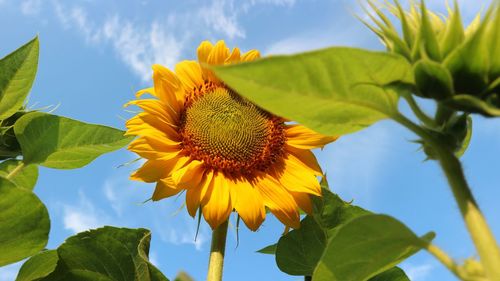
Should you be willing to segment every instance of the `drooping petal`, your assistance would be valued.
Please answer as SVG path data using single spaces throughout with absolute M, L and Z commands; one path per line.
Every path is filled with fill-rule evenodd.
M 306 149 L 323 148 L 327 144 L 336 140 L 338 137 L 327 136 L 317 133 L 312 130 L 305 127 L 297 124 L 287 125 L 286 130 L 287 143 L 292 146 L 301 149 Z
M 133 180 L 137 180 L 147 182 L 155 182 L 161 179 L 168 177 L 171 172 L 172 171 L 184 166 L 189 159 L 189 157 L 176 157 L 169 160 L 149 160 L 144 163 L 142 167 L 137 170 L 129 177 Z
M 202 194 L 205 194 L 210 187 L 212 183 L 213 179 L 213 171 L 207 171 L 204 175 L 199 185 L 198 186 L 194 186 L 188 189 L 186 195 L 186 206 L 189 214 L 193 217 L 195 216 L 200 205 L 203 200 Z
M 201 181 L 205 171 L 202 161 L 194 160 L 185 166 L 173 172 L 171 177 L 173 183 L 177 188 L 181 188 L 185 189 L 192 188 L 199 185 Z
M 146 112 L 142 112 L 133 117 L 126 122 L 127 131 L 125 135 L 154 135 L 162 137 L 167 138 L 174 141 L 179 141 L 180 137 L 178 133 L 171 124 L 167 123 L 159 118 L 151 114 Z
M 166 160 L 171 159 L 177 156 L 181 150 L 179 143 L 173 142 L 166 138 L 156 138 L 147 136 L 143 136 L 136 139 L 129 144 L 128 149 L 138 154 L 142 157 L 148 159 L 162 159 Z
M 307 193 L 301 192 L 297 192 L 289 191 L 292 196 L 299 207 L 302 210 L 309 215 L 312 215 L 313 211 L 313 207 L 311 197 L 312 196 Z
M 314 154 L 309 150 L 300 149 L 293 147 L 289 145 L 286 145 L 286 150 L 295 157 L 306 166 L 311 169 L 311 170 L 315 175 L 320 176 L 323 174 L 321 169 Z
M 290 158 L 286 158 L 281 164 L 277 165 L 271 171 L 273 175 L 287 190 L 291 191 L 300 192 L 304 192 L 315 195 L 321 196 L 321 188 L 319 183 L 315 175 L 310 170 L 305 168 L 300 164 Z
M 152 199 L 153 201 L 157 201 L 162 199 L 165 198 L 170 197 L 177 194 L 183 190 L 184 189 L 178 188 L 176 188 L 173 184 L 171 178 L 169 177 L 170 178 L 161 179 L 161 180 L 157 182 L 154 193 L 153 192 Z
M 213 230 L 214 229 L 227 220 L 233 208 L 232 203 L 230 199 L 230 191 L 228 181 L 221 172 L 215 174 L 207 192 L 206 201 L 202 207 L 203 216 Z
M 185 89 L 189 91 L 195 88 L 200 86 L 204 83 L 203 78 L 202 72 L 199 64 L 195 61 L 182 61 L 176 65 L 175 70 L 181 82 Z
M 242 180 L 236 181 L 232 180 L 229 182 L 230 186 L 232 197 L 235 201 L 233 205 L 236 210 L 241 218 L 244 222 L 247 227 L 253 231 L 256 231 L 265 219 L 265 213 L 264 202 L 261 194 L 258 189 L 246 180 Z
M 279 220 L 284 224 L 291 227 L 296 228 L 300 228 L 300 216 L 298 211 L 298 207 L 295 200 L 289 192 L 275 179 L 270 176 L 265 175 L 256 185 L 262 196 L 264 203 Z
M 178 119 L 178 112 L 173 111 L 173 109 L 165 104 L 161 100 L 147 99 L 141 100 L 134 100 L 129 102 L 124 106 L 135 105 L 139 107 L 146 112 L 159 118 L 166 123 L 172 126 L 176 126 Z

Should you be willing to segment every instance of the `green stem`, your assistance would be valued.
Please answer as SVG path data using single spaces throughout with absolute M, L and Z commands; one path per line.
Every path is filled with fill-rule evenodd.
M 438 104 L 438 105 L 435 118 L 436 121 L 435 122 L 439 125 L 443 125 L 454 115 L 455 111 L 452 110 L 447 107 L 440 104 Z
M 304 281 L 312 281 L 312 276 L 304 276 Z
M 467 280 L 467 276 L 464 273 L 460 266 L 456 264 L 452 258 L 448 256 L 445 252 L 438 247 L 432 244 L 428 243 L 425 247 L 428 252 L 430 253 L 438 260 L 444 265 L 456 276 L 460 279 L 463 280 Z
M 223 272 L 224 254 L 225 250 L 226 240 L 228 225 L 228 220 L 213 230 L 212 236 L 211 247 L 209 261 L 209 267 L 207 277 L 207 281 L 221 281 Z
M 404 97 L 410 107 L 417 118 L 424 124 L 428 127 L 432 128 L 436 128 L 437 126 L 436 122 L 431 118 L 424 112 L 421 109 L 415 100 L 412 95 L 404 95 Z
M 23 169 L 25 165 L 24 162 L 21 161 L 6 177 L 6 179 L 10 179 L 12 178 L 19 172 Z
M 500 250 L 493 235 L 472 194 L 465 178 L 461 164 L 457 157 L 446 146 L 441 140 L 429 134 L 423 129 L 402 115 L 397 115 L 394 120 L 411 130 L 424 139 L 434 150 L 438 160 L 446 176 L 471 237 L 474 243 L 486 273 L 490 280 L 500 280 Z

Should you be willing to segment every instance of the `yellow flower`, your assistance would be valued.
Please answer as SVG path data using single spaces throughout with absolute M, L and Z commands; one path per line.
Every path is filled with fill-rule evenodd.
M 186 206 L 190 215 L 194 217 L 200 207 L 206 221 L 214 228 L 226 221 L 234 209 L 248 227 L 255 232 L 264 220 L 267 208 L 285 225 L 295 228 L 300 227 L 299 208 L 308 213 L 312 212 L 311 195 L 321 196 L 321 190 L 317 178 L 322 173 L 310 149 L 322 147 L 336 138 L 320 135 L 300 125 L 286 124 L 284 119 L 263 110 L 237 94 L 216 77 L 206 65 L 220 65 L 251 61 L 260 57 L 259 52 L 254 50 L 241 54 L 239 48 L 230 51 L 222 40 L 213 45 L 205 40 L 198 48 L 198 61 L 182 61 L 175 66 L 175 73 L 160 65 L 153 65 L 154 87 L 137 92 L 137 98 L 148 92 L 155 99 L 138 99 L 128 103 L 140 107 L 143 111 L 127 121 L 127 134 L 140 136 L 129 145 L 129 149 L 147 160 L 142 167 L 131 175 L 131 179 L 147 182 L 157 182 L 152 200 L 160 200 L 186 190 Z

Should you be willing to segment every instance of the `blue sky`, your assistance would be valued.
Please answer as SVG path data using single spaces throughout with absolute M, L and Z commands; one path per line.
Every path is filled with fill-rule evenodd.
M 256 48 L 265 54 L 290 53 L 336 45 L 381 49 L 380 43 L 352 14 L 361 12 L 355 0 L 329 1 L 300 0 L 118 1 L 77 0 L 73 1 L 43 0 L 0 0 L 0 56 L 7 54 L 36 35 L 40 35 L 41 49 L 38 75 L 28 104 L 34 108 L 57 106 L 55 113 L 84 121 L 124 128 L 124 119 L 132 116 L 121 107 L 133 97 L 134 92 L 152 84 L 150 66 L 155 62 L 171 67 L 181 60 L 194 58 L 197 45 L 203 40 L 224 40 L 231 46 L 238 46 L 245 50 Z M 153 186 L 129 181 L 127 176 L 136 166 L 116 168 L 136 157 L 125 149 L 104 156 L 82 169 L 65 171 L 42 168 L 35 191 L 48 207 L 52 223 L 48 248 L 55 248 L 67 237 L 85 229 L 108 225 L 148 228 L 152 230 L 151 260 L 171 279 L 181 270 L 185 270 L 197 280 L 205 280 L 210 232 L 209 227 L 203 222 L 198 240 L 194 241 L 196 222 L 183 211 L 177 212 L 183 198 L 164 200 L 159 202 L 142 204 L 152 194 Z M 431 230 L 437 231 L 436 243 L 456 258 L 474 257 L 474 250 L 469 240 L 452 195 L 435 162 L 423 162 L 424 157 L 416 145 L 409 142 L 414 136 L 391 121 L 383 121 L 362 132 L 343 137 L 322 151 L 317 151 L 318 158 L 328 174 L 332 189 L 345 199 L 375 212 L 389 214 L 403 221 L 419 235 Z M 500 238 L 500 211 L 498 206 L 500 174 L 495 161 L 500 153 L 500 121 L 475 117 L 474 134 L 469 150 L 463 158 L 466 173 L 479 202 L 495 234 Z M 229 234 L 224 280 L 302 280 L 282 273 L 276 267 L 273 257 L 254 252 L 277 240 L 284 229 L 273 217 L 268 218 L 257 234 L 240 228 L 240 243 L 237 248 L 234 228 Z M 452 276 L 427 253 L 419 253 L 402 264 L 414 281 L 455 280 Z M 465 1 L 460 1 L 466 22 L 489 1 Z M 0 268 L 0 281 L 13 281 L 20 264 Z M 430 7 L 443 11 L 445 1 L 427 1 Z

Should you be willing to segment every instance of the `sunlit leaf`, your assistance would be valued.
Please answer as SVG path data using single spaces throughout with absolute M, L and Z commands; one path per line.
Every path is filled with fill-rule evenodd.
M 38 176 L 38 167 L 35 165 L 28 165 L 22 167 L 17 173 L 8 180 L 12 181 L 16 186 L 23 188 L 30 189 L 28 190 L 33 190 L 37 180 Z M 22 161 L 18 160 L 11 159 L 0 163 L 0 177 L 5 177 L 12 173 L 13 171 L 21 165 Z
M 33 112 L 25 115 L 16 122 L 14 129 L 23 152 L 23 161 L 27 164 L 37 164 L 52 168 L 67 169 L 78 168 L 86 165 L 102 154 L 116 150 L 126 145 L 132 138 L 123 136 L 124 132 L 120 130 L 100 125 L 89 124 L 63 117 L 39 112 Z
M 0 254 L 0 266 L 16 262 L 35 254 L 43 249 L 47 243 L 50 226 L 49 216 L 46 208 L 36 195 L 29 190 L 25 188 L 16 187 L 15 184 L 3 178 L 0 178 L 0 243 L 1 247 Z
M 55 270 L 58 260 L 58 255 L 56 250 L 47 250 L 39 253 L 33 256 L 24 263 L 20 269 L 16 281 L 34 281 L 47 276 Z
M 346 281 L 359 281 L 366 280 L 393 267 L 425 246 L 425 243 L 434 237 L 433 233 L 428 234 L 421 239 L 417 236 L 402 223 L 391 217 L 384 215 L 364 215 L 351 220 L 339 228 L 338 232 L 329 239 L 327 248 L 324 253 L 313 274 L 313 281 L 333 281 L 337 280 Z
M 0 60 L 0 120 L 6 119 L 16 112 L 23 104 L 31 88 L 36 75 L 38 62 L 39 48 L 39 44 L 38 37 L 35 38 L 12 53 Z
M 148 261 L 148 257 L 151 234 L 149 230 L 143 229 L 136 229 L 118 228 L 106 226 L 95 230 L 86 231 L 78 234 L 67 239 L 57 250 L 59 258 L 56 269 L 48 276 L 38 281 L 77 281 L 100 280 L 113 281 L 117 280 L 124 281 L 169 281 L 166 277 L 155 267 Z
M 399 55 L 348 48 L 331 48 L 290 56 L 275 56 L 248 63 L 214 68 L 215 73 L 234 90 L 266 109 L 276 114 L 299 122 L 318 132 L 328 135 L 340 135 L 354 132 L 369 126 L 382 119 L 389 118 L 397 113 L 398 91 L 402 91 L 405 84 L 414 82 L 411 67 L 405 58 Z

